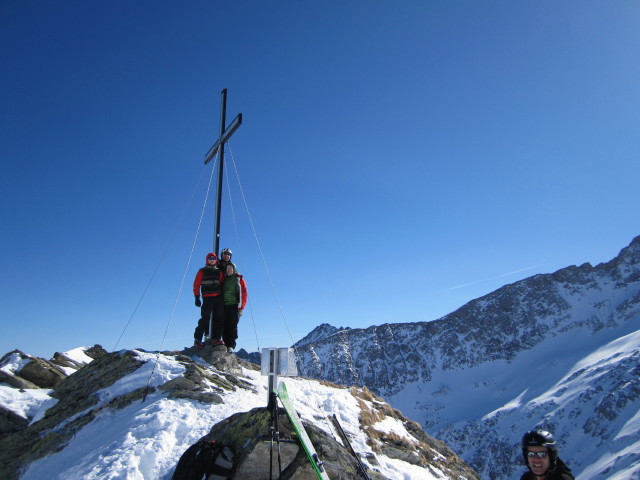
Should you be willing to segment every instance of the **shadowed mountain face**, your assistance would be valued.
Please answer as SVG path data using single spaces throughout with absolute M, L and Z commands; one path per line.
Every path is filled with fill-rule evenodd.
M 486 479 L 518 479 L 522 469 L 518 444 L 523 433 L 536 426 L 544 426 L 558 436 L 563 456 L 576 473 L 589 472 L 588 478 L 610 478 L 612 472 L 633 472 L 640 460 L 640 448 L 627 448 L 639 440 L 639 422 L 632 421 L 640 406 L 640 384 L 637 360 L 640 354 L 640 260 L 640 236 L 612 260 L 594 267 L 587 263 L 519 281 L 469 303 L 437 321 L 389 324 L 362 329 L 340 329 L 324 324 L 295 345 L 302 375 L 347 384 L 365 385 L 418 422 L 431 434 L 446 441 Z M 598 447 L 605 442 L 613 447 L 606 459 Z M 487 457 L 487 449 L 495 453 Z

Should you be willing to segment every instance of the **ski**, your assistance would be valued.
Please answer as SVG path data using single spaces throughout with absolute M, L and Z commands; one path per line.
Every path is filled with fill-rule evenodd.
M 342 440 L 345 447 L 350 454 L 356 459 L 357 463 L 357 469 L 366 480 L 371 480 L 366 471 L 367 470 L 357 454 L 352 447 L 344 431 L 335 414 L 332 415 L 332 420 Z
M 279 382 L 277 395 L 287 414 L 314 470 L 318 478 L 322 480 L 330 480 L 323 466 L 323 462 L 321 462 L 309 437 L 297 413 L 294 408 L 291 400 L 288 395 L 284 382 Z

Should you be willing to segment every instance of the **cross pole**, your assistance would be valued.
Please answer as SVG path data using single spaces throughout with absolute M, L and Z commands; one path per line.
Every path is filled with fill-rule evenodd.
M 223 179 L 224 157 L 224 145 L 242 123 L 242 113 L 239 113 L 229 126 L 225 130 L 226 116 L 226 108 L 227 90 L 226 88 L 221 91 L 222 96 L 221 111 L 220 136 L 205 156 L 204 164 L 208 164 L 215 155 L 219 152 L 219 166 L 217 192 L 216 211 L 214 243 L 214 252 L 219 256 L 220 225 Z

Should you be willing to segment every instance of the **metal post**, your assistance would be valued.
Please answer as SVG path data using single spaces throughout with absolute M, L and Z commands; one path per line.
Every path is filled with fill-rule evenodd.
M 270 372 L 268 380 L 268 408 L 273 408 L 276 396 L 275 397 L 275 393 L 277 388 L 280 359 L 280 351 L 277 349 L 271 349 L 269 352 L 269 370 Z
M 212 338 L 213 319 L 213 310 L 210 314 L 209 321 L 209 329 L 208 333 L 209 339 L 209 345 L 214 345 L 212 344 L 213 336 Z
M 216 212 L 214 242 L 214 252 L 219 255 L 220 228 L 222 195 L 224 159 L 224 142 L 221 142 L 219 149 L 219 166 L 217 190 Z M 225 132 L 226 118 L 227 89 L 225 87 L 220 94 L 222 94 L 221 111 L 220 138 L 223 138 Z

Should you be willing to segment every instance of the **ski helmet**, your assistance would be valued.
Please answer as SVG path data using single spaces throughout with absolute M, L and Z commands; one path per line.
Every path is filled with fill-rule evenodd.
M 228 248 L 224 248 L 221 253 L 221 257 L 226 254 L 228 254 L 231 258 L 232 256 L 232 251 Z
M 206 255 L 205 261 L 207 261 L 210 257 L 214 257 L 217 261 L 218 259 L 218 258 L 216 254 L 212 252 Z
M 527 447 L 532 446 L 537 446 L 546 447 L 549 453 L 550 461 L 550 468 L 553 469 L 556 465 L 558 455 L 555 437 L 550 432 L 539 429 L 527 432 L 522 439 L 522 451 L 525 463 L 528 467 Z

